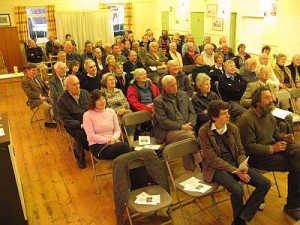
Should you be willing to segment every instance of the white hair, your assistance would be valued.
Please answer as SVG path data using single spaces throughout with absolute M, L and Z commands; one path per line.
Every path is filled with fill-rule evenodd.
M 161 84 L 162 82 L 162 86 L 164 86 L 170 82 L 174 80 L 176 80 L 176 78 L 172 75 L 165 75 L 162 79 Z

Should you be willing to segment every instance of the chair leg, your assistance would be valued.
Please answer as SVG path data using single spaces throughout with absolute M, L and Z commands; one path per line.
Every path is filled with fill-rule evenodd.
M 221 216 L 220 217 L 220 213 L 217 206 L 214 194 L 211 194 L 211 198 L 213 205 L 214 211 L 215 209 L 216 219 L 219 220 Z
M 273 176 L 276 187 L 278 193 L 278 197 L 281 198 L 281 194 L 279 188 L 275 174 L 275 173 L 276 172 L 272 171 Z
M 126 210 L 128 218 L 130 225 L 133 225 L 132 219 L 129 211 L 128 206 L 126 206 Z
M 56 130 L 58 132 L 60 132 L 62 140 L 63 142 L 64 140 L 64 138 L 61 126 L 61 124 L 58 120 Z

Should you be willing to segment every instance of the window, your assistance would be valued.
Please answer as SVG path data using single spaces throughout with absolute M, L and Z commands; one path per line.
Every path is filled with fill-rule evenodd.
M 27 7 L 26 12 L 27 10 L 28 25 L 29 35 L 31 39 L 36 39 L 37 37 L 37 41 L 38 43 L 42 43 L 47 41 L 47 25 L 46 12 L 46 8 L 44 7 Z
M 107 6 L 107 8 L 112 10 L 113 12 L 113 20 L 114 36 L 122 36 L 124 32 L 124 5 L 110 5 L 112 6 Z

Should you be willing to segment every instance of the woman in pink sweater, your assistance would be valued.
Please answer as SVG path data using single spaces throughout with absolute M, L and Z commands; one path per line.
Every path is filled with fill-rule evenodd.
M 116 113 L 111 109 L 106 107 L 105 92 L 96 89 L 90 93 L 89 100 L 89 110 L 83 114 L 83 126 L 86 133 L 89 144 L 90 150 L 96 158 L 105 159 L 113 159 L 120 155 L 131 151 L 131 150 L 128 144 L 119 140 L 121 132 Z

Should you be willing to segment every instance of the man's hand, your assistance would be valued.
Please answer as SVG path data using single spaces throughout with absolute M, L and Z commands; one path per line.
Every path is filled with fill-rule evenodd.
M 283 135 L 284 142 L 285 140 L 287 143 L 291 143 L 291 144 L 295 142 L 294 137 L 294 135 L 292 134 L 287 134 Z
M 207 109 L 203 110 L 202 114 L 203 113 L 204 114 L 208 114 L 208 110 Z
M 278 152 L 285 151 L 287 146 L 287 142 L 283 141 L 280 141 L 278 142 L 272 146 L 273 151 L 274 153 Z
M 121 116 L 125 113 L 126 109 L 124 108 L 122 108 L 118 110 L 117 113 L 118 116 Z
M 188 130 L 192 131 L 193 129 L 192 125 L 190 124 L 192 123 L 189 123 L 181 125 L 181 130 Z
M 46 101 L 47 99 L 47 97 L 41 96 L 40 97 L 40 98 L 42 101 Z
M 237 171 L 237 173 L 236 173 L 240 179 L 243 183 L 249 183 L 251 179 L 249 175 L 246 173 L 240 172 L 242 171 Z

